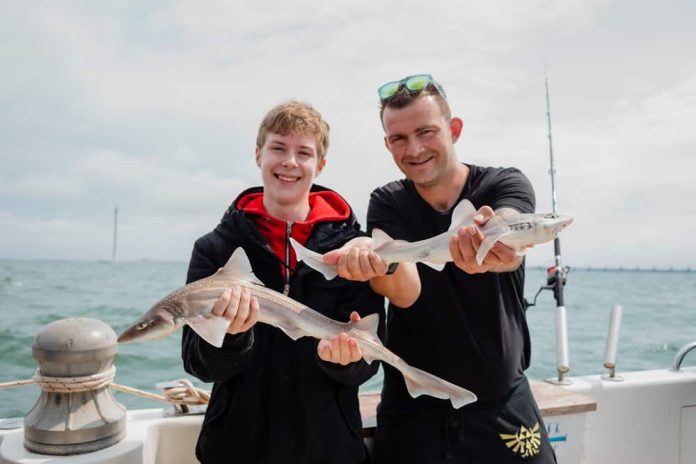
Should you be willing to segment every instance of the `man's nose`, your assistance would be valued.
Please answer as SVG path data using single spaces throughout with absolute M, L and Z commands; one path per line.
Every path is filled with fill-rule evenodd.
M 406 155 L 411 156 L 417 156 L 422 150 L 422 145 L 420 141 L 416 137 L 412 137 L 407 140 L 406 151 Z

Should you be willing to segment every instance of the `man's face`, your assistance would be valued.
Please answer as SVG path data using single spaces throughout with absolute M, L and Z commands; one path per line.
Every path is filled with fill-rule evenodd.
M 403 108 L 385 108 L 383 115 L 383 122 L 385 133 L 385 145 L 392 155 L 395 162 L 401 171 L 418 186 L 426 187 L 437 185 L 455 164 L 456 158 L 453 145 L 461 132 L 461 120 L 454 118 L 449 122 L 445 117 L 433 96 L 424 95 L 419 97 L 411 104 Z
M 263 146 L 256 149 L 256 161 L 261 170 L 262 179 L 264 187 L 264 195 L 279 206 L 295 207 L 306 200 L 314 178 L 321 172 L 326 161 L 318 158 L 316 137 L 312 135 L 303 135 L 295 132 L 291 132 L 285 136 L 269 132 Z

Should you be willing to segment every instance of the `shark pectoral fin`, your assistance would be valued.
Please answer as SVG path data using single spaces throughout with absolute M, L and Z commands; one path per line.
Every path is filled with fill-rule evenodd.
M 499 239 L 509 234 L 509 231 L 504 231 L 504 232 L 488 236 L 483 240 L 477 252 L 476 257 L 477 264 L 480 265 L 483 261 L 490 250 L 495 244 Z
M 428 266 L 433 269 L 437 271 L 442 271 L 444 268 L 446 264 L 447 263 L 433 263 L 425 261 L 422 261 L 421 263 Z
M 302 261 L 313 269 L 321 273 L 327 281 L 336 277 L 337 274 L 335 265 L 327 265 L 323 263 L 322 255 L 305 247 L 291 237 L 290 240 L 292 246 L 295 251 L 298 261 Z
M 379 318 L 378 314 L 371 314 L 366 316 L 358 321 L 349 323 L 351 327 L 356 329 L 363 330 L 367 332 L 372 334 L 377 335 L 378 328 L 379 324 Z
M 533 245 L 528 245 L 521 248 L 515 250 L 516 254 L 516 256 L 522 256 L 526 255 L 527 251 L 533 247 Z
M 223 268 L 217 272 L 218 277 L 222 279 L 235 280 L 242 280 L 262 285 L 264 284 L 254 276 L 253 271 L 247 256 L 242 247 L 238 247 L 232 254 Z
M 387 233 L 380 229 L 374 228 L 372 232 L 373 245 L 373 249 L 377 249 L 383 245 L 393 240 Z
M 289 325 L 288 326 L 282 325 L 283 326 L 278 326 L 285 334 L 293 340 L 296 340 L 307 335 L 303 330 L 295 326 Z
M 462 226 L 471 224 L 473 223 L 473 219 L 477 212 L 472 203 L 467 199 L 465 199 L 460 201 L 458 205 L 455 208 L 452 215 L 452 219 L 448 230 L 453 230 L 457 229 Z
M 187 319 L 186 318 L 186 323 L 202 338 L 207 342 L 212 345 L 219 348 L 222 346 L 230 321 L 225 318 L 214 316 L 199 316 Z

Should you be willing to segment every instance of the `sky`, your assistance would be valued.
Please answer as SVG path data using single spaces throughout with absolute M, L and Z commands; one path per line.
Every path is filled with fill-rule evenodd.
M 376 90 L 380 84 L 412 74 L 431 73 L 444 87 L 454 114 L 464 119 L 464 131 L 455 148 L 460 161 L 487 166 L 519 167 L 535 186 L 538 212 L 552 211 L 545 78 L 549 79 L 558 212 L 574 216 L 575 222 L 561 234 L 563 262 L 571 266 L 616 267 L 696 267 L 696 27 L 696 1 L 603 0 L 454 2 L 374 1 L 329 2 L 211 1 L 103 1 L 95 2 L 1 2 L 0 11 L 0 259 L 111 259 L 114 210 L 118 206 L 118 260 L 188 261 L 194 240 L 214 228 L 228 205 L 242 189 L 261 183 L 254 157 L 257 126 L 267 110 L 279 103 L 296 98 L 314 105 L 332 126 L 328 165 L 316 182 L 339 191 L 351 204 L 363 225 L 370 191 L 401 176 L 383 143 Z M 544 243 L 528 252 L 529 265 L 552 265 L 553 245 Z

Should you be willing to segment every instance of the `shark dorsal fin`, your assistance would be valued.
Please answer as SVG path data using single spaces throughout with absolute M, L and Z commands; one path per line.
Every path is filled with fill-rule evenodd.
M 373 249 L 377 249 L 382 246 L 386 243 L 394 240 L 387 233 L 380 229 L 374 228 L 372 232 L 373 245 Z
M 452 218 L 450 226 L 448 230 L 453 230 L 457 229 L 462 226 L 468 225 L 473 223 L 473 219 L 477 212 L 472 203 L 467 199 L 462 199 L 458 204 L 453 211 Z
M 264 284 L 254 276 L 253 271 L 247 256 L 242 247 L 238 247 L 232 254 L 223 268 L 217 272 L 217 277 L 228 280 L 242 280 L 262 285 Z
M 355 322 L 350 322 L 351 327 L 357 329 L 363 330 L 377 336 L 377 332 L 379 323 L 379 316 L 376 314 L 371 314 Z

